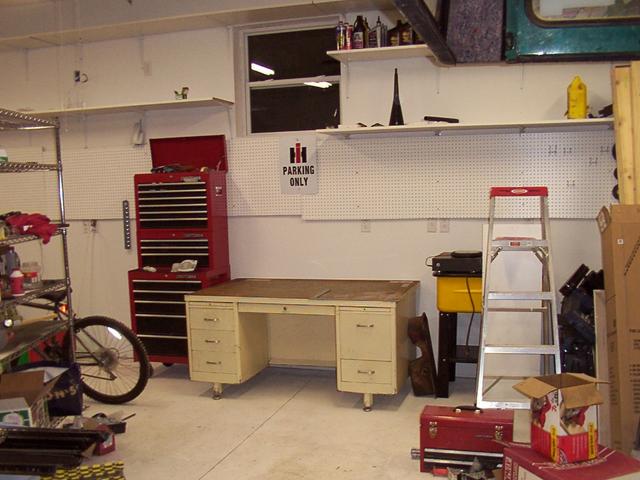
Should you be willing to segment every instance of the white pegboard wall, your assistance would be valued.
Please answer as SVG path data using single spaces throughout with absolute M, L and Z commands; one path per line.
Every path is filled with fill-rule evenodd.
M 228 141 L 227 146 L 228 164 L 227 187 L 228 216 L 258 216 L 301 215 L 301 201 L 298 195 L 287 195 L 281 193 L 280 180 L 278 172 L 280 167 L 279 154 L 279 146 L 280 138 L 276 136 L 270 136 L 256 135 L 256 136 L 236 138 Z
M 134 195 L 133 176 L 138 173 L 148 173 L 151 168 L 151 157 L 149 149 L 145 147 L 128 147 L 93 149 L 63 150 L 63 176 L 65 192 L 65 205 L 67 209 L 66 217 L 73 220 L 88 219 L 122 219 L 122 201 L 126 199 L 130 204 L 131 211 L 133 217 L 135 204 Z
M 613 131 L 584 131 L 579 132 L 422 137 L 365 138 L 339 139 L 318 136 L 319 194 L 303 198 L 302 216 L 307 220 L 409 219 L 428 218 L 486 218 L 488 214 L 488 198 L 490 186 L 544 185 L 549 188 L 550 214 L 552 218 L 594 218 L 601 206 L 612 202 L 611 191 L 615 182 L 612 172 L 616 164 L 611 155 Z M 510 218 L 539 217 L 539 203 L 520 199 L 513 202 L 501 202 L 496 211 L 497 217 Z
M 57 175 L 57 171 L 32 171 L 17 173 L 4 173 L 0 175 L 1 208 L 0 213 L 4 213 L 12 211 L 19 211 L 25 213 L 42 213 L 54 221 L 59 219 L 59 207 Z M 53 148 L 39 147 L 7 148 L 10 161 L 19 163 L 28 162 L 35 162 L 43 164 L 56 164 L 55 152 Z

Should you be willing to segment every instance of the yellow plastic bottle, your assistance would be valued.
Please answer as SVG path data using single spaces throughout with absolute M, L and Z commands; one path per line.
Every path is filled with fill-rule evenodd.
M 581 80 L 580 76 L 575 76 L 574 78 L 567 88 L 567 117 L 570 119 L 582 119 L 587 117 L 587 87 Z

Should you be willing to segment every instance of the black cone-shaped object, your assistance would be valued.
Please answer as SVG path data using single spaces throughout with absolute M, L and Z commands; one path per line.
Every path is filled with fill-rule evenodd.
M 398 74 L 397 67 L 394 74 L 394 90 L 392 106 L 390 118 L 389 125 L 404 125 L 404 121 L 399 97 Z

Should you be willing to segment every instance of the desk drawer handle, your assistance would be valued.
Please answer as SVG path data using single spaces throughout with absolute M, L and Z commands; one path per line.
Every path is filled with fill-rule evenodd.
M 374 324 L 357 324 L 355 325 L 359 328 L 373 328 L 374 326 Z
M 220 340 L 216 339 L 212 340 L 208 339 L 205 339 L 205 343 L 218 344 L 221 342 Z
M 357 370 L 357 373 L 360 374 L 374 375 L 375 374 L 375 370 Z
M 220 365 L 223 363 L 220 361 L 213 362 L 211 361 L 206 361 L 206 364 L 213 365 Z
M 218 317 L 210 318 L 206 318 L 205 316 L 204 321 L 211 322 L 218 322 L 219 320 L 219 318 Z

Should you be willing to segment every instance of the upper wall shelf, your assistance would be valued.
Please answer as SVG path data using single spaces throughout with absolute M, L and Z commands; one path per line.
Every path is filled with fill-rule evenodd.
M 431 57 L 431 59 L 435 59 L 431 49 L 424 44 L 417 44 L 415 45 L 410 45 L 374 48 L 328 51 L 327 55 L 343 63 L 362 61 L 382 60 Z
M 468 133 L 539 133 L 555 131 L 570 131 L 594 129 L 600 130 L 613 128 L 613 118 L 595 118 L 593 119 L 567 120 L 552 120 L 532 122 L 510 122 L 486 124 L 467 124 L 431 123 L 397 126 L 365 127 L 353 127 L 316 130 L 316 133 L 347 138 L 356 135 L 361 135 L 415 133 L 432 133 L 436 135 L 447 134 L 452 135 Z
M 78 115 L 103 114 L 113 113 L 134 112 L 141 112 L 157 110 L 178 109 L 204 107 L 229 107 L 233 105 L 233 102 L 226 100 L 213 97 L 209 99 L 176 100 L 161 102 L 130 104 L 77 108 L 73 108 L 58 110 L 50 110 L 35 112 L 28 112 L 41 117 L 47 118 L 54 117 L 60 117 Z

